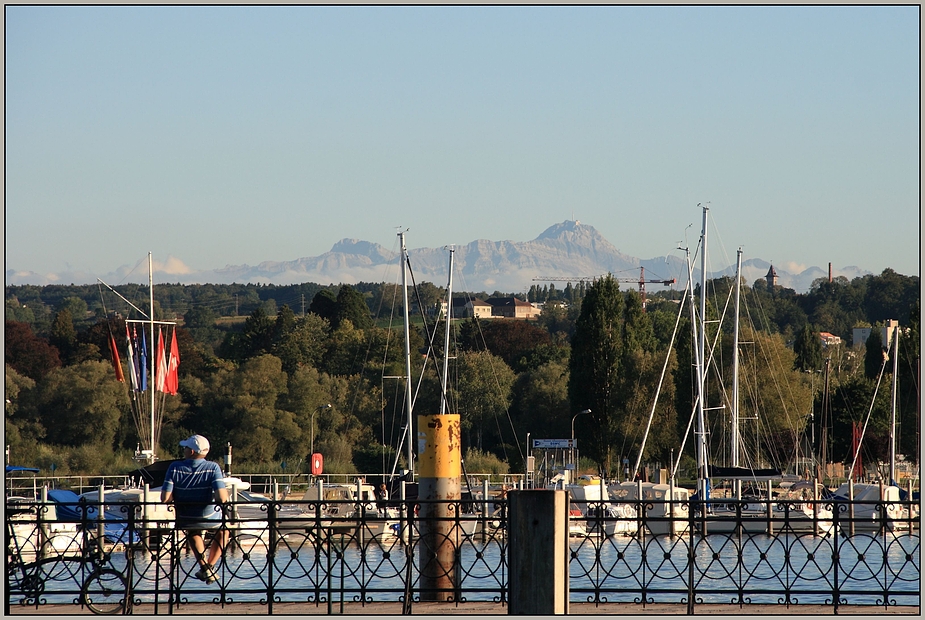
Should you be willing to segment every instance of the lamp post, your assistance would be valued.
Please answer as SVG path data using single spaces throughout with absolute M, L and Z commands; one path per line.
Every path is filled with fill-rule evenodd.
M 573 465 L 573 469 L 577 469 L 574 459 L 574 455 L 575 451 L 574 447 L 575 443 L 575 420 L 579 415 L 592 413 L 590 409 L 586 409 L 577 413 L 572 417 L 571 428 L 571 446 L 570 453 L 571 451 L 570 459 Z
M 331 409 L 332 405 L 329 403 L 324 405 L 320 406 L 312 412 L 311 419 L 311 429 L 310 452 L 310 458 L 314 453 L 313 445 L 314 437 L 314 417 L 317 412 L 323 409 Z

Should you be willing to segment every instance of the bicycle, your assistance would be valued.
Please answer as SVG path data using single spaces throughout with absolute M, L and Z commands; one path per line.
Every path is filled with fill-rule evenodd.
M 7 519 L 7 597 L 21 593 L 24 602 L 36 602 L 45 591 L 46 582 L 56 580 L 68 571 L 73 578 L 88 573 L 81 583 L 79 601 L 95 614 L 106 615 L 131 613 L 132 599 L 126 579 L 122 572 L 112 567 L 111 552 L 106 552 L 99 540 L 86 540 L 78 555 L 54 554 L 46 555 L 47 551 L 43 549 L 33 550 L 37 558 L 28 562 L 24 561 L 24 554 L 11 521 Z M 74 570 L 69 569 L 68 565 L 78 565 Z

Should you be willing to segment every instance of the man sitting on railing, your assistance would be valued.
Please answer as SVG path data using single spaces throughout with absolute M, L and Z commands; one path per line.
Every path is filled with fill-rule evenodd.
M 224 527 L 222 512 L 212 503 L 216 501 L 223 503 L 229 502 L 229 495 L 222 478 L 222 472 L 218 464 L 204 459 L 210 448 L 209 440 L 200 435 L 194 435 L 178 443 L 184 448 L 184 460 L 171 463 L 167 471 L 162 489 L 161 500 L 166 503 L 173 502 L 176 506 L 176 528 L 187 532 L 201 568 L 194 575 L 205 583 L 212 583 L 217 580 L 216 565 L 229 538 L 229 531 Z M 204 529 L 217 530 L 212 539 L 207 560 L 205 556 L 205 547 L 202 533 Z

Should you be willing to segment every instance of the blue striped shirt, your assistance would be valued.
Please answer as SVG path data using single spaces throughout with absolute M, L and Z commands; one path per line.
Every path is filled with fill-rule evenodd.
M 162 490 L 166 492 L 172 492 L 178 519 L 221 519 L 221 513 L 214 504 L 214 494 L 217 489 L 225 488 L 221 469 L 217 463 L 203 459 L 186 459 L 171 463 L 167 470 Z

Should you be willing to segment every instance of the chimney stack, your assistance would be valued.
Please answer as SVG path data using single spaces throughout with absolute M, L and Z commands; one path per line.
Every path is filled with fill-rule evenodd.
M 832 264 L 830 261 L 828 264 L 828 282 L 831 283 L 832 281 Z

